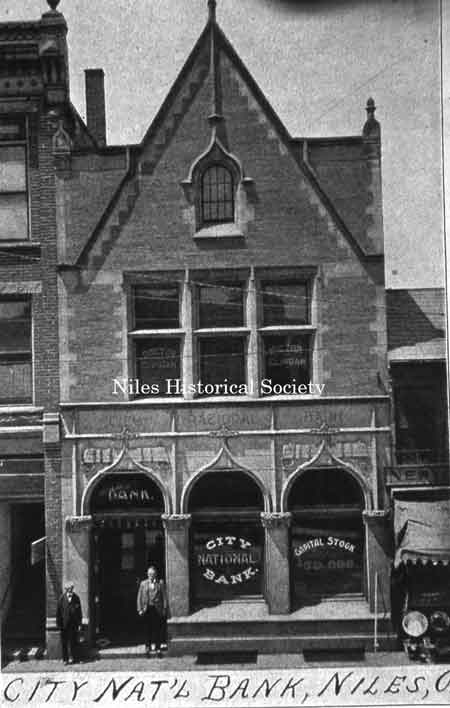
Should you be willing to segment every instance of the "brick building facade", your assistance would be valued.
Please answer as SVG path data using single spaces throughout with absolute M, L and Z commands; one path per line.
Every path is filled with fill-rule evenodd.
M 65 21 L 55 8 L 25 29 L 32 34 L 39 75 L 35 98 L 5 100 L 8 115 L 34 107 L 30 147 L 40 154 L 33 182 L 41 197 L 35 202 L 30 188 L 31 239 L 0 245 L 8 261 L 1 269 L 1 293 L 32 297 L 34 397 L 25 401 L 25 415 L 36 417 L 32 454 L 42 460 L 37 496 L 42 508 L 45 490 L 47 569 L 46 631 L 48 655 L 59 655 L 55 601 L 63 580 L 72 579 L 81 598 L 89 642 L 142 639 L 135 607 L 137 584 L 151 562 L 166 580 L 169 602 L 168 635 L 172 654 L 212 648 L 275 650 L 371 646 L 376 621 L 381 643 L 389 647 L 390 576 L 393 540 L 385 467 L 392 467 L 392 415 L 388 362 L 381 186 L 381 135 L 371 98 L 360 136 L 312 139 L 291 137 L 216 22 L 214 0 L 210 0 L 207 24 L 141 144 L 129 146 L 106 145 L 103 71 L 86 71 L 87 125 L 83 124 L 68 98 Z M 11 455 L 18 455 L 29 430 L 16 421 Z M 5 421 L 24 412 L 5 408 L 1 443 L 10 441 Z M 0 30 L 11 37 L 23 27 L 6 24 Z
M 266 648 L 328 645 L 331 626 L 338 641 L 370 643 L 376 609 L 384 640 L 389 599 L 389 533 L 382 470 L 391 458 L 381 200 L 380 132 L 372 100 L 361 136 L 320 140 L 292 139 L 218 26 L 212 2 L 207 25 L 140 146 L 70 152 L 57 180 L 58 200 L 65 205 L 59 255 L 61 411 L 64 432 L 61 475 L 64 571 L 79 587 L 92 638 L 120 641 L 124 632 L 139 634 L 135 609 L 136 582 L 151 561 L 166 578 L 170 605 L 169 638 L 173 654 L 208 646 Z M 98 89 L 87 117 L 104 131 L 102 91 Z M 202 395 L 198 382 L 209 385 L 216 395 Z M 87 75 L 101 84 L 101 72 Z M 120 620 L 115 610 L 119 602 L 124 609 Z M 375 608 L 375 594 L 385 605 Z
M 3 23 L 0 27 L 0 151 L 1 175 L 0 198 L 0 316 L 2 333 L 0 340 L 0 449 L 1 551 L 0 598 L 2 617 L 6 619 L 6 631 L 10 637 L 20 634 L 25 624 L 32 633 L 43 634 L 45 625 L 45 565 L 43 558 L 32 565 L 29 553 L 31 543 L 44 538 L 46 522 L 57 533 L 61 526 L 50 500 L 49 491 L 54 487 L 59 471 L 59 454 L 52 444 L 59 436 L 58 412 L 59 398 L 58 362 L 56 210 L 53 169 L 55 136 L 59 106 L 66 105 L 68 97 L 66 26 L 63 16 L 49 11 L 37 22 Z M 53 569 L 48 567 L 48 602 L 52 602 L 53 576 L 60 571 L 62 559 L 55 548 Z M 36 589 L 31 600 L 27 591 L 31 585 Z M 45 521 L 44 499 L 46 495 L 49 500 Z

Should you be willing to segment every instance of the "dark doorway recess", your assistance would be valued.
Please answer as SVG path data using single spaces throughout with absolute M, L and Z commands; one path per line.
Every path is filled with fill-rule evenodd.
M 10 604 L 4 631 L 6 639 L 22 639 L 43 641 L 45 634 L 45 562 L 44 558 L 33 564 L 31 556 L 31 543 L 45 536 L 45 516 L 43 503 L 29 503 L 25 504 L 15 504 L 11 506 L 12 536 L 12 567 L 10 593 Z
M 164 508 L 163 496 L 157 484 L 145 474 L 116 474 L 105 476 L 95 489 L 91 498 L 90 507 L 94 522 L 92 537 L 91 607 L 95 621 L 96 636 L 117 643 L 132 645 L 143 642 L 145 634 L 142 619 L 137 615 L 136 598 L 140 582 L 146 577 L 147 568 L 151 565 L 156 567 L 161 578 L 165 577 L 165 554 L 164 533 L 161 518 Z

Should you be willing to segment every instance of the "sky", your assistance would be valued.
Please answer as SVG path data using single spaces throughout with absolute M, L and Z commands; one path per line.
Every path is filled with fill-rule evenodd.
M 368 96 L 374 97 L 382 132 L 383 199 L 387 285 L 394 288 L 443 286 L 444 282 L 443 241 L 440 38 L 439 0 L 217 0 L 217 21 L 293 137 L 313 136 L 360 135 L 365 118 L 365 106 Z M 113 144 L 140 142 L 208 19 L 206 0 L 61 0 L 59 10 L 67 17 L 72 101 L 84 117 L 84 69 L 101 67 L 105 70 L 108 141 Z M 0 0 L 0 21 L 32 20 L 48 9 L 44 0 Z

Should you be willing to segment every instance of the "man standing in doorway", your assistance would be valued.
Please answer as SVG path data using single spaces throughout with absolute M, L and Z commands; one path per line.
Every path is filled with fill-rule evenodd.
M 161 657 L 161 645 L 163 638 L 164 628 L 164 624 L 167 612 L 167 600 L 164 582 L 158 578 L 157 572 L 155 566 L 149 566 L 147 573 L 147 579 L 142 581 L 139 588 L 137 599 L 137 610 L 140 616 L 144 617 L 146 624 L 146 645 L 147 655 L 156 652 L 157 656 Z
M 82 619 L 82 612 L 80 599 L 74 591 L 74 586 L 72 582 L 68 581 L 65 585 L 65 590 L 58 603 L 57 614 L 57 625 L 61 635 L 61 639 L 63 659 L 64 664 L 73 664 L 78 660 L 77 647 L 78 633 L 81 629 Z

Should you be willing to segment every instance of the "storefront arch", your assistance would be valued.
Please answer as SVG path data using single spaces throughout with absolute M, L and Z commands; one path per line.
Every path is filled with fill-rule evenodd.
M 316 461 L 321 461 L 317 457 L 305 463 L 292 472 L 284 484 L 281 495 L 281 510 L 284 512 L 289 510 L 288 498 L 293 484 L 303 475 L 310 470 L 323 469 L 339 469 L 348 473 L 349 476 L 353 478 L 359 487 L 364 500 L 363 505 L 365 510 L 370 510 L 372 507 L 372 493 L 363 474 L 354 466 L 332 456 L 331 457 L 333 464 L 325 466 L 315 464 Z
M 225 469 L 204 472 L 196 477 L 195 483 L 190 486 L 185 499 L 186 511 L 192 516 L 190 552 L 191 597 L 194 607 L 246 597 L 257 597 L 262 595 L 264 570 L 264 533 L 261 521 L 261 514 L 266 508 L 267 500 L 262 487 L 252 476 L 240 469 Z
M 83 511 L 93 519 L 90 543 L 90 572 L 89 577 L 90 615 L 92 623 L 91 632 L 93 636 L 113 642 L 132 641 L 137 644 L 143 641 L 144 628 L 136 611 L 136 595 L 139 584 L 145 576 L 149 565 L 155 565 L 161 577 L 165 577 L 165 536 L 161 517 L 170 507 L 167 494 L 159 480 L 137 465 L 127 465 L 126 469 L 121 469 L 122 465 L 117 465 L 112 469 L 104 470 L 93 477 L 83 496 Z
M 88 482 L 83 492 L 81 502 L 81 514 L 84 516 L 91 514 L 91 498 L 97 486 L 101 483 L 103 479 L 111 475 L 130 475 L 130 477 L 137 474 L 141 474 L 148 478 L 148 480 L 156 486 L 162 496 L 163 502 L 163 509 L 161 513 L 172 514 L 172 505 L 170 496 L 166 487 L 153 471 L 131 459 L 132 464 L 121 465 L 123 455 L 120 455 L 118 459 L 111 465 L 97 472 Z
M 253 471 L 238 464 L 231 454 L 227 445 L 224 445 L 214 459 L 195 473 L 187 483 L 182 491 L 181 500 L 181 513 L 189 513 L 190 495 L 192 490 L 205 475 L 213 474 L 217 474 L 225 478 L 226 474 L 231 471 L 234 473 L 240 472 L 246 478 L 252 480 L 261 493 L 263 501 L 263 509 L 260 511 L 272 511 L 272 501 L 269 492 L 260 477 Z
M 325 599 L 363 595 L 366 590 L 366 544 L 363 517 L 368 495 L 357 476 L 344 467 L 312 467 L 299 471 L 286 486 L 285 507 L 292 515 L 291 538 L 291 588 L 294 607 L 317 603 Z

